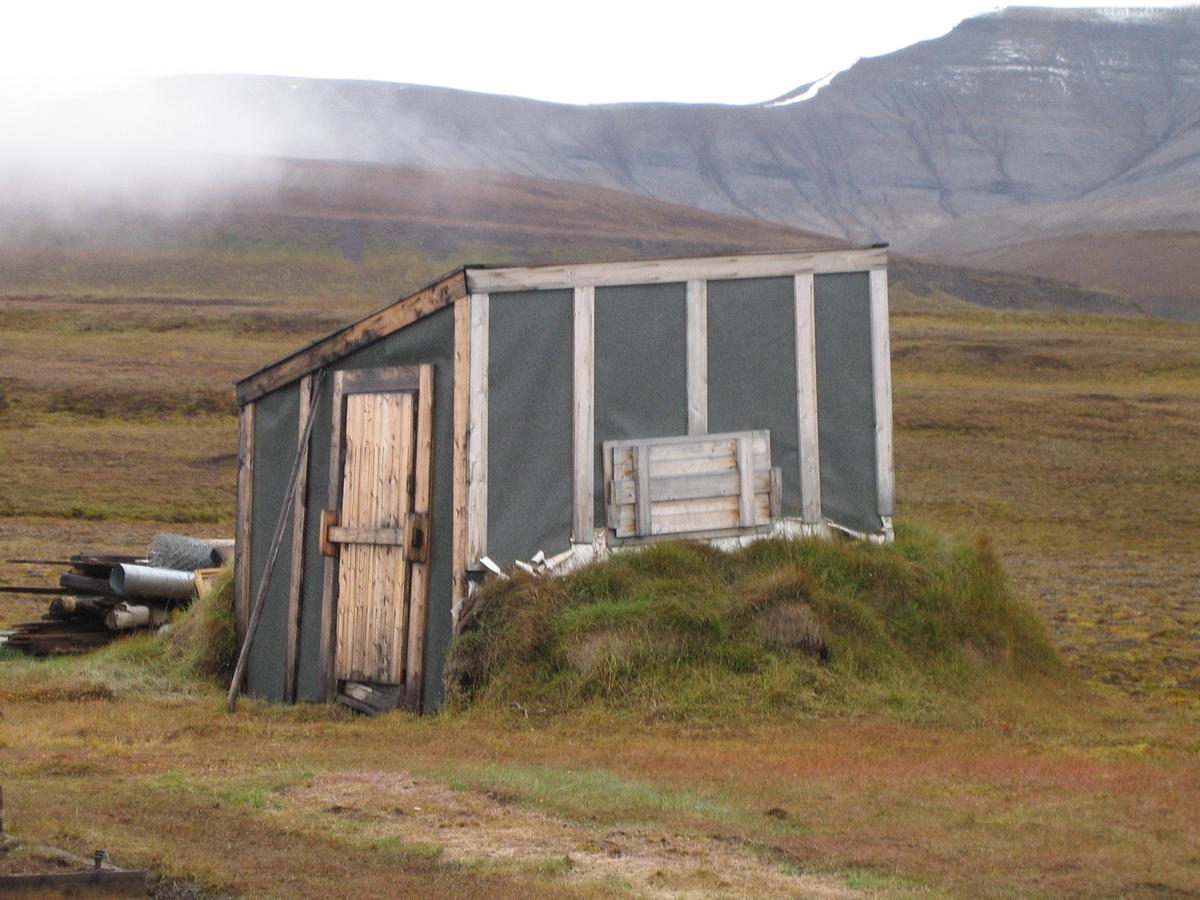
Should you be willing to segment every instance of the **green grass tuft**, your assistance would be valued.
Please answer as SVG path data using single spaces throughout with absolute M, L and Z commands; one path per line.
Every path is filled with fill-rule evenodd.
M 448 697 L 459 708 L 473 703 L 555 713 L 578 707 L 606 707 L 671 719 L 724 718 L 789 710 L 804 713 L 871 706 L 888 714 L 910 716 L 936 705 L 939 697 L 967 694 L 987 677 L 1057 676 L 1060 664 L 1035 613 L 1013 596 L 998 556 L 986 537 L 973 542 L 900 526 L 894 544 L 770 539 L 731 554 L 695 543 L 669 543 L 621 554 L 557 580 L 524 576 L 488 583 L 465 612 L 462 632 L 452 647 L 446 671 Z
M 158 640 L 166 657 L 172 661 L 174 670 L 183 678 L 209 679 L 227 687 L 231 679 L 238 652 L 236 639 L 233 603 L 233 566 L 224 567 L 209 589 L 205 592 L 172 622 L 172 628 Z

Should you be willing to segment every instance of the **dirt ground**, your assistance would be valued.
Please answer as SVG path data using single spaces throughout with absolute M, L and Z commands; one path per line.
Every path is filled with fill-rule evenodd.
M 720 835 L 698 835 L 665 828 L 628 826 L 620 829 L 585 825 L 552 814 L 524 808 L 494 792 L 452 790 L 435 779 L 375 771 L 322 773 L 302 784 L 275 794 L 265 819 L 276 827 L 290 831 L 306 829 L 349 835 L 354 842 L 434 860 L 441 864 L 469 869 L 526 872 L 557 880 L 564 885 L 618 887 L 647 900 L 695 900 L 716 895 L 734 900 L 768 897 L 838 900 L 871 896 L 869 890 L 849 886 L 845 877 L 804 873 L 756 850 L 751 842 Z M 23 848 L 15 842 L 0 850 L 0 870 L 8 874 L 87 868 L 91 862 L 60 848 L 37 844 Z M 788 818 L 786 810 L 772 809 L 771 817 Z M 170 892 L 160 888 L 155 896 Z

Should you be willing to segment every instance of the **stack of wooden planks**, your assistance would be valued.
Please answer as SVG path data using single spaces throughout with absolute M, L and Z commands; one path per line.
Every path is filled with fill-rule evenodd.
M 114 578 L 114 569 L 147 566 L 148 559 L 122 554 L 84 553 L 72 556 L 67 561 L 45 560 L 13 560 L 9 562 L 68 566 L 59 579 L 59 587 L 0 586 L 0 592 L 51 596 L 47 612 L 37 621 L 18 624 L 0 639 L 0 646 L 38 656 L 86 653 L 106 644 L 122 634 L 153 630 L 168 623 L 172 610 L 187 606 L 206 578 L 218 570 L 177 571 L 160 568 L 154 571 L 194 579 L 197 588 L 182 595 L 178 589 L 167 591 L 143 590 L 135 594 L 123 592 L 124 577 Z

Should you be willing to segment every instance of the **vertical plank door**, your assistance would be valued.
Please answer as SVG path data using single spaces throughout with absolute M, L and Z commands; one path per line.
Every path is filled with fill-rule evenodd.
M 342 540 L 338 600 L 336 679 L 386 684 L 403 683 L 406 616 L 410 580 L 403 547 L 398 545 L 411 507 L 410 484 L 415 458 L 415 405 L 412 393 L 357 393 L 346 396 L 342 510 L 340 520 Z
M 335 569 L 327 573 L 327 590 L 336 586 L 336 601 L 332 596 L 332 677 L 338 690 L 352 699 L 365 692 L 370 706 L 392 708 L 412 686 L 414 696 L 402 698 L 418 709 L 424 642 L 432 455 L 432 366 L 338 372 L 335 376 L 334 471 L 330 508 L 322 517 L 322 545 Z

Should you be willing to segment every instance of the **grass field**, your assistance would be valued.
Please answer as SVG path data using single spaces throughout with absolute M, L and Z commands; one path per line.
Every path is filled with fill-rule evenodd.
M 1021 595 L 1034 605 L 1067 667 L 1067 676 L 1023 685 L 984 681 L 946 709 L 869 707 L 856 714 L 796 713 L 750 722 L 660 721 L 601 712 L 556 717 L 518 706 L 417 720 L 400 714 L 369 721 L 334 708 L 270 708 L 250 701 L 228 717 L 216 689 L 125 676 L 118 657 L 79 662 L 0 661 L 0 772 L 9 829 L 19 840 L 0 857 L 4 871 L 45 870 L 45 844 L 85 856 L 104 846 L 116 860 L 238 897 L 817 897 L 1176 898 L 1200 895 L 1200 550 L 1200 327 L 1138 319 L 983 313 L 948 304 L 943 312 L 893 315 L 897 481 L 902 521 L 992 538 Z M 236 440 L 231 381 L 389 297 L 384 287 L 357 287 L 342 306 L 273 289 L 255 295 L 242 281 L 191 300 L 182 289 L 134 294 L 62 288 L 0 300 L 0 557 L 58 558 L 83 549 L 141 549 L 156 530 L 232 534 Z M 0 583 L 52 582 L 51 566 L 0 564 Z M 45 602 L 0 599 L 0 624 L 40 615 Z

